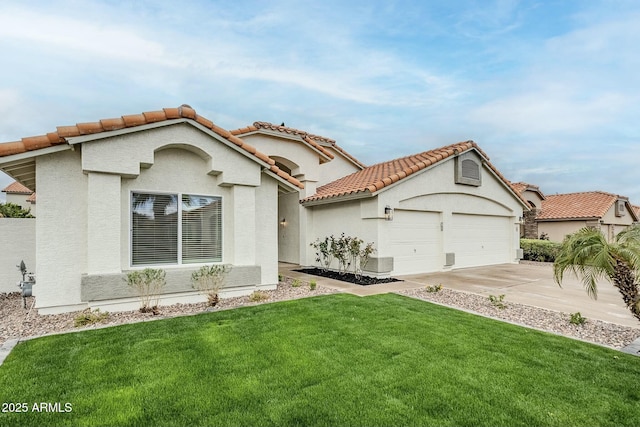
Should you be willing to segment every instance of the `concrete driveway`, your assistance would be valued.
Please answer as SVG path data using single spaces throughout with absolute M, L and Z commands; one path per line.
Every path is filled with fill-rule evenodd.
M 566 275 L 561 288 L 555 283 L 551 264 L 504 264 L 500 265 L 461 269 L 444 272 L 398 276 L 406 282 L 404 288 L 441 284 L 445 287 L 487 296 L 505 294 L 505 302 L 514 302 L 567 313 L 579 312 L 585 317 L 637 328 L 640 327 L 640 322 L 632 316 L 625 306 L 617 289 L 606 280 L 598 284 L 598 300 L 593 300 L 588 296 L 580 281 L 571 274 Z

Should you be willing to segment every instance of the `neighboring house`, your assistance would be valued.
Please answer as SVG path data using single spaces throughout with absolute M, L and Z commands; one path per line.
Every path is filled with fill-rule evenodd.
M 377 252 L 365 269 L 371 274 L 383 276 L 434 271 L 480 265 L 516 262 L 519 256 L 519 219 L 528 207 L 475 143 L 469 141 L 366 167 L 329 139 L 283 126 L 261 122 L 229 133 L 186 106 L 57 128 L 55 132 L 0 145 L 0 168 L 38 194 L 40 216 L 36 220 L 36 303 L 42 314 L 69 311 L 91 306 L 115 310 L 134 308 L 137 304 L 134 291 L 125 284 L 126 272 L 150 266 L 167 270 L 167 284 L 162 304 L 204 300 L 190 288 L 189 275 L 203 263 L 232 264 L 225 289 L 226 295 L 248 294 L 256 289 L 273 289 L 278 281 L 278 261 L 314 266 L 316 257 L 310 244 L 319 238 L 343 233 L 374 242 Z
M 638 216 L 627 197 L 599 191 L 551 195 L 547 195 L 542 202 L 542 210 L 537 214 L 538 230 L 540 234 L 545 233 L 551 241 L 562 242 L 566 236 L 585 227 L 593 227 L 602 231 L 608 240 L 612 241 L 616 235 L 638 220 Z
M 540 190 L 538 186 L 522 182 L 520 182 L 511 184 L 512 188 L 525 200 L 529 206 L 530 210 L 524 212 L 521 223 L 521 237 L 529 239 L 539 239 L 538 225 L 536 217 L 541 209 L 543 200 L 545 200 L 545 196 Z
M 35 192 L 26 187 L 22 184 L 16 181 L 14 181 L 2 190 L 2 192 L 6 193 L 6 203 L 10 203 L 18 205 L 25 210 L 30 210 L 31 215 L 35 216 L 36 212 L 35 213 L 36 207 L 35 208 L 36 199 Z

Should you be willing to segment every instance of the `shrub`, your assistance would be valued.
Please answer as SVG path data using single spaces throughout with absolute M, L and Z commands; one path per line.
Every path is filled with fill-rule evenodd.
M 196 289 L 207 297 L 209 306 L 215 306 L 219 301 L 219 290 L 223 287 L 226 274 L 231 270 L 231 265 L 217 265 L 203 266 L 200 269 L 192 273 L 191 280 L 193 289 Z
M 580 312 L 575 312 L 577 313 L 571 313 L 569 322 L 574 325 L 581 326 L 585 324 L 587 319 L 586 318 L 582 316 Z
M 310 291 L 311 290 L 315 290 L 317 286 L 317 284 L 316 280 L 312 279 L 309 284 Z
M 301 285 L 301 281 L 297 278 L 293 280 L 291 284 L 292 287 L 300 287 Z
M 135 289 L 141 302 L 140 311 L 144 313 L 151 312 L 157 315 L 159 296 L 166 283 L 165 276 L 166 274 L 164 270 L 160 269 L 145 268 L 144 270 L 138 270 L 127 273 L 127 284 Z
M 329 268 L 334 259 L 338 261 L 338 270 L 339 274 L 343 274 L 350 270 L 357 278 L 362 275 L 362 270 L 375 250 L 373 243 L 369 243 L 363 246 L 364 241 L 357 237 L 346 236 L 343 232 L 340 237 L 336 238 L 332 235 L 322 240 L 318 239 L 310 245 L 316 249 L 316 262 L 319 263 L 321 269 L 325 271 Z
M 554 262 L 560 248 L 561 244 L 547 240 L 529 239 L 520 239 L 520 246 L 523 250 L 523 259 L 531 261 L 544 262 Z
M 494 307 L 501 309 L 505 309 L 506 308 L 506 304 L 504 302 L 505 295 L 503 294 L 498 296 L 493 295 L 489 295 L 488 299 Z
M 270 297 L 264 292 L 259 290 L 255 290 L 249 297 L 250 302 L 258 302 L 263 301 L 268 299 Z
M 74 319 L 74 326 L 79 327 L 101 322 L 103 320 L 107 319 L 110 313 L 106 312 L 102 312 L 98 309 L 91 311 L 91 309 L 87 309 L 78 314 Z
M 426 286 L 426 288 L 427 292 L 432 293 L 436 293 L 440 291 L 442 289 L 442 285 L 440 284 L 436 285 L 434 285 Z

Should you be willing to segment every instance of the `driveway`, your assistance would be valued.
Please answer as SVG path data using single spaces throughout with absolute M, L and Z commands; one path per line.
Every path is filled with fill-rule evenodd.
M 571 274 L 566 274 L 561 288 L 556 284 L 553 278 L 552 266 L 548 264 L 504 264 L 500 265 L 461 269 L 444 272 L 399 276 L 398 278 L 405 280 L 405 285 L 415 284 L 420 286 L 441 284 L 445 287 L 487 296 L 505 294 L 505 302 L 514 302 L 567 313 L 579 312 L 585 317 L 637 328 L 640 327 L 640 322 L 632 316 L 625 306 L 617 289 L 606 280 L 598 284 L 598 300 L 593 300 L 588 296 L 580 281 Z

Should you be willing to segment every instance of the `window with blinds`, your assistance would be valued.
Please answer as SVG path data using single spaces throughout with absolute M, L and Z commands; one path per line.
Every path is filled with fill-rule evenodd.
M 132 265 L 147 265 L 216 262 L 222 261 L 222 216 L 221 197 L 181 194 L 137 193 L 133 192 L 131 200 L 132 224 Z

